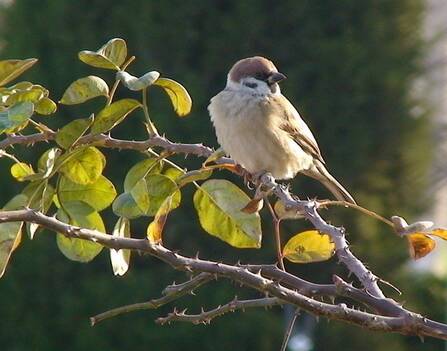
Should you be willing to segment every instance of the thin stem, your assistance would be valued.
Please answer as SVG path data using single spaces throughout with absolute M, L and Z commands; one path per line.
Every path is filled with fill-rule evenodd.
M 282 345 L 280 351 L 286 351 L 287 346 L 297 318 L 299 312 L 300 311 L 296 310 L 295 311 L 287 326 L 284 336 Z
M 266 199 L 267 205 L 270 212 L 272 216 L 272 220 L 274 229 L 276 246 L 277 257 L 279 266 L 281 270 L 285 271 L 285 267 L 284 265 L 282 251 L 280 233 L 280 224 L 281 220 L 279 219 L 274 211 L 273 207 L 271 206 L 270 202 L 267 197 Z
M 143 106 L 143 110 L 147 123 L 147 127 L 149 135 L 149 136 L 158 135 L 158 132 L 155 126 L 152 122 L 149 115 L 148 105 L 147 98 L 147 88 L 144 88 L 142 91 L 142 98 Z
M 369 216 L 379 220 L 391 227 L 394 228 L 394 224 L 389 220 L 378 214 L 370 210 L 364 208 L 356 204 L 349 203 L 345 201 L 325 200 L 317 203 L 321 206 L 340 206 L 349 207 L 357 210 Z
M 118 86 L 120 82 L 119 80 L 116 80 L 113 85 L 110 91 L 106 105 L 107 106 L 111 105 L 114 95 Z M 121 68 L 122 72 L 123 71 L 135 60 L 135 56 L 131 56 L 123 65 Z
M 67 210 L 60 196 L 60 183 L 62 176 L 59 174 L 57 178 L 56 189 L 56 193 L 58 201 L 63 211 L 67 216 L 69 220 L 69 222 L 72 222 L 72 219 L 70 214 Z

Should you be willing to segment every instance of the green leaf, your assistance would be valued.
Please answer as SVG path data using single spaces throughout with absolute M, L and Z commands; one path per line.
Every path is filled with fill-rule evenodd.
M 291 262 L 300 263 L 307 263 L 325 261 L 332 257 L 335 251 L 335 245 L 327 234 L 322 234 L 316 230 L 309 230 L 297 234 L 291 238 L 283 248 L 283 256 Z
M 28 199 L 27 206 L 33 209 L 35 209 L 43 213 L 46 213 L 50 207 L 53 201 L 53 197 L 55 194 L 55 189 L 46 181 L 34 181 L 36 182 L 31 182 L 22 190 L 22 194 L 24 194 Z
M 18 246 L 20 244 L 23 222 L 11 222 L 9 223 L 0 223 L 0 277 L 2 277 L 4 273 L 12 253 Z M 26 206 L 28 200 L 26 196 L 22 194 L 19 194 L 14 197 L 4 206 L 3 210 L 14 210 L 19 209 Z
M 128 172 L 125 178 L 124 183 L 124 188 L 125 192 L 130 192 L 137 182 L 147 175 L 160 173 L 162 166 L 162 162 L 156 158 L 148 158 L 139 162 L 133 166 Z
M 65 177 L 62 177 L 59 184 L 59 189 L 58 193 L 59 199 L 63 204 L 73 201 L 83 201 L 97 211 L 101 211 L 108 207 L 113 201 L 117 194 L 114 185 L 104 176 L 100 175 L 98 179 L 93 183 L 83 184 L 76 183 Z
M 12 176 L 19 181 L 26 181 L 25 177 L 35 174 L 34 170 L 33 170 L 32 166 L 25 163 L 19 162 L 20 163 L 16 163 L 11 167 L 10 171 Z
M 97 134 L 105 132 L 110 130 L 118 124 L 123 121 L 125 117 L 137 108 L 142 106 L 137 100 L 131 99 L 123 99 L 117 101 L 106 107 L 98 113 L 94 122 L 92 126 L 92 133 Z
M 186 173 L 186 172 L 173 167 L 169 167 L 162 172 L 162 174 L 168 177 L 174 181 L 177 182 L 178 179 Z
M 150 203 L 150 199 L 147 186 L 146 180 L 143 178 L 138 181 L 134 186 L 130 192 L 137 205 L 141 212 L 146 213 L 149 209 Z
M 91 118 L 85 119 L 78 119 L 74 120 L 67 124 L 57 132 L 56 139 L 57 144 L 66 149 L 70 148 L 79 138 L 83 136 L 90 126 L 93 121 L 93 116 L 89 117 Z
M 52 174 L 56 161 L 60 155 L 62 151 L 58 148 L 54 147 L 49 149 L 42 154 L 38 161 L 38 170 L 41 175 L 42 173 L 42 178 L 44 178 L 48 177 Z
M 60 171 L 68 178 L 72 181 L 79 184 L 89 184 L 95 182 L 100 177 L 105 166 L 106 161 L 104 155 L 96 148 L 91 146 L 75 150 L 73 156 L 68 158 L 66 162 L 61 166 Z
M 172 210 L 175 205 L 176 200 L 175 198 L 176 194 L 174 193 L 165 199 L 155 215 L 154 219 L 149 225 L 147 229 L 147 236 L 148 240 L 152 243 L 160 243 L 162 240 L 162 234 L 167 217 L 168 213 Z
M 180 187 L 185 185 L 194 181 L 202 180 L 206 180 L 208 178 L 212 175 L 212 170 L 204 169 L 200 169 L 196 170 L 190 171 L 179 177 L 176 181 L 179 186 Z
M 43 98 L 46 90 L 39 87 L 32 86 L 30 89 L 23 90 L 19 90 L 9 95 L 9 96 L 6 101 L 6 105 L 10 106 L 15 104 L 19 102 L 23 102 L 27 101 L 29 102 L 36 103 Z
M 170 99 L 175 111 L 178 115 L 178 116 L 182 117 L 190 113 L 192 106 L 192 100 L 187 91 L 181 84 L 173 80 L 166 78 L 160 78 L 153 84 L 163 88 L 168 95 Z
M 49 184 L 47 180 L 30 182 L 23 190 L 22 194 L 26 195 L 28 199 L 27 204 L 28 207 L 35 209 L 44 214 L 48 211 L 53 201 L 53 198 L 55 194 L 55 189 Z M 35 234 L 39 227 L 39 225 L 34 223 L 26 223 L 26 230 L 30 238 L 33 239 Z
M 235 247 L 242 248 L 259 248 L 261 245 L 261 240 L 262 236 L 260 218 L 258 213 L 247 214 L 241 211 L 249 202 L 250 198 L 241 190 L 237 186 L 226 180 L 208 180 L 202 184 L 200 188 L 195 192 L 193 200 L 195 208 L 198 214 L 201 225 L 205 231 Z
M 137 189 L 147 194 L 148 202 L 145 213 L 149 216 L 154 216 L 157 212 L 162 204 L 168 196 L 173 195 L 172 208 L 176 208 L 179 206 L 181 199 L 181 194 L 175 182 L 166 176 L 159 174 L 150 174 L 142 180 L 144 181 L 136 184 L 146 183 L 146 189 L 142 186 Z M 138 205 L 140 209 L 144 209 L 146 205 L 144 202 L 138 203 L 143 199 L 142 195 L 132 189 L 131 194 Z
M 203 167 L 207 166 L 207 165 L 216 161 L 220 159 L 221 158 L 226 156 L 226 152 L 221 147 L 216 150 L 207 158 L 203 164 Z
M 122 39 L 118 38 L 114 38 L 109 41 L 104 45 L 96 52 L 86 50 L 79 52 L 78 56 L 81 61 L 91 66 L 101 68 L 112 69 L 119 70 L 120 67 L 124 62 L 127 56 L 127 49 L 126 42 Z
M 33 115 L 34 109 L 34 105 L 30 102 L 21 102 L 12 106 L 6 110 L 0 112 L 0 134 L 5 132 L 10 133 L 15 131 L 21 127 L 25 126 L 29 119 Z
M 47 97 L 44 97 L 38 101 L 35 105 L 35 110 L 38 114 L 45 115 L 49 115 L 55 113 L 57 109 L 57 105 L 54 101 Z
M 0 86 L 3 86 L 17 77 L 22 73 L 28 69 L 38 61 L 38 60 L 34 58 L 22 60 L 6 60 L 0 61 Z
M 132 251 L 124 249 L 118 250 L 111 249 L 110 254 L 111 262 L 114 274 L 119 276 L 123 276 L 127 271 L 129 267 L 129 264 L 131 252 Z M 130 238 L 130 223 L 128 219 L 120 217 L 117 222 L 114 228 L 112 235 L 119 238 Z
M 64 209 L 69 213 L 65 213 L 61 207 L 57 213 L 57 218 L 61 221 L 79 227 L 97 230 L 101 232 L 105 233 L 105 228 L 101 216 L 90 206 L 82 202 L 77 201 L 64 204 Z M 58 232 L 57 237 L 57 244 L 62 253 L 71 260 L 82 262 L 89 262 L 99 254 L 103 248 L 101 244 L 85 240 L 66 237 Z
M 116 75 L 116 79 L 121 81 L 127 88 L 133 91 L 138 91 L 143 89 L 153 84 L 159 77 L 160 73 L 156 71 L 149 72 L 138 78 L 124 71 L 119 71 Z
M 274 206 L 274 210 L 278 218 L 282 220 L 291 219 L 299 219 L 303 218 L 303 214 L 299 212 L 295 209 L 286 209 L 283 202 L 281 200 L 277 200 Z
M 135 201 L 130 193 L 123 193 L 118 196 L 114 201 L 112 205 L 113 212 L 118 216 L 127 218 L 132 219 L 140 217 L 144 215 L 144 214 L 139 208 Z
M 109 88 L 107 84 L 104 80 L 99 77 L 95 76 L 86 76 L 88 77 L 81 78 L 75 81 L 67 88 L 59 102 L 66 105 L 70 105 L 79 104 L 99 96 L 109 96 Z

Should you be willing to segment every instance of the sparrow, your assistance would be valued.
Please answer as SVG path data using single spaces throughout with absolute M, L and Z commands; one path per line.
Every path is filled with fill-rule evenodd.
M 279 83 L 287 77 L 278 71 L 273 62 L 263 57 L 255 56 L 237 61 L 229 71 L 225 88 L 210 100 L 208 110 L 215 129 L 218 142 L 226 154 L 252 174 L 260 175 L 269 172 L 275 179 L 282 180 L 294 178 L 297 173 L 301 173 L 320 181 L 337 199 L 355 204 L 355 200 L 349 193 L 328 171 L 316 140 L 312 133 L 295 108 L 281 92 Z

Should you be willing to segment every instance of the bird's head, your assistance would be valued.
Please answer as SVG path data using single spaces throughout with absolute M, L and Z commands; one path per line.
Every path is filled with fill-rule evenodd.
M 286 76 L 278 71 L 273 62 L 263 57 L 257 56 L 243 59 L 236 62 L 228 73 L 227 83 L 227 87 L 234 90 L 239 90 L 250 93 L 260 95 L 280 94 L 280 89 L 278 83 L 286 78 Z

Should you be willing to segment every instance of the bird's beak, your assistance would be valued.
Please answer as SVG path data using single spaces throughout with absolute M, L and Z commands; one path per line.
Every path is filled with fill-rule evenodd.
M 276 83 L 277 83 L 287 78 L 285 75 L 279 72 L 274 72 L 272 73 L 271 73 L 267 80 L 270 85 Z

